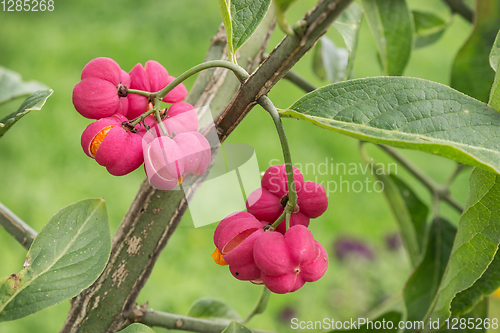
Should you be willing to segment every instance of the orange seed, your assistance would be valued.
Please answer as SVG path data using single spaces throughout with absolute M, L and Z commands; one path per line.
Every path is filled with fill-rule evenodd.
M 91 142 L 90 147 L 90 152 L 93 157 L 94 157 L 99 147 L 106 136 L 110 130 L 110 129 L 114 127 L 114 125 L 111 125 L 104 128 L 99 132 L 97 133 Z
M 212 253 L 212 257 L 217 264 L 223 266 L 228 265 L 225 261 L 223 257 L 224 255 L 221 254 L 217 248 L 216 248 L 214 252 Z

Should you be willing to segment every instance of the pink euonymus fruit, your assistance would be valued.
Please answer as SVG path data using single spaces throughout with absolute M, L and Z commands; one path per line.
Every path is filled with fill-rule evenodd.
M 183 179 L 187 174 L 191 173 L 197 176 L 202 175 L 207 169 L 211 159 L 211 152 L 209 143 L 203 135 L 197 132 L 189 132 L 181 133 L 171 138 L 167 136 L 160 136 L 156 137 L 150 131 L 143 136 L 143 150 L 146 174 L 152 186 L 161 190 L 170 190 L 182 183 Z
M 198 127 L 198 119 L 196 111 L 191 104 L 184 102 L 178 102 L 171 105 L 165 112 L 162 122 L 169 136 L 173 136 L 180 133 L 197 131 Z M 151 133 L 156 137 L 163 135 L 154 115 L 146 117 L 144 121 L 151 129 Z M 146 131 L 143 127 L 141 130 Z
M 139 63 L 129 72 L 131 81 L 130 86 L 131 89 L 136 89 L 148 92 L 156 92 L 162 89 L 175 79 L 174 77 L 170 76 L 165 68 L 158 62 L 151 60 L 146 63 L 144 67 Z M 130 94 L 129 99 L 128 118 L 131 119 L 138 117 L 143 113 L 149 109 L 149 101 L 147 97 L 135 94 Z M 187 89 L 183 84 L 179 84 L 163 98 L 163 102 L 174 103 L 182 101 L 187 95 Z
M 261 187 L 251 193 L 246 202 L 247 210 L 258 219 L 273 222 L 281 215 L 288 200 L 288 186 L 285 165 L 274 165 L 267 169 L 261 181 Z M 291 216 L 290 222 L 290 226 L 302 225 L 307 227 L 311 218 L 316 218 L 323 214 L 326 210 L 328 206 L 328 201 L 324 187 L 317 183 L 309 181 L 304 181 L 303 174 L 293 166 L 293 170 L 297 195 L 297 203 Z M 284 235 L 286 226 L 285 220 L 275 229 Z
M 142 139 L 140 135 L 132 132 L 121 124 L 128 119 L 118 113 L 113 116 L 100 119 L 89 125 L 84 131 L 81 138 L 81 144 L 84 151 L 88 156 L 95 159 L 100 165 L 105 166 L 112 175 L 119 176 L 127 174 L 138 168 L 143 163 L 142 144 Z
M 130 76 L 124 71 L 120 67 L 113 59 L 101 57 L 92 60 L 82 69 L 81 80 L 74 88 L 72 98 L 75 108 L 82 116 L 92 119 L 98 119 L 111 116 L 116 113 L 124 115 L 127 115 L 129 105 L 126 91 L 130 84 Z
M 216 249 L 212 256 L 217 263 L 223 265 L 228 263 L 231 274 L 236 278 L 240 280 L 251 281 L 258 283 L 261 273 L 254 261 L 254 244 L 258 237 L 264 233 L 263 224 L 252 215 L 246 212 L 238 212 L 230 215 L 223 219 L 216 228 L 214 235 L 214 241 Z
M 261 272 L 260 277 L 262 281 L 270 291 L 281 294 L 295 291 L 301 288 L 305 282 L 312 282 L 316 281 L 322 277 L 326 271 L 328 266 L 328 256 L 325 249 L 319 242 L 315 241 L 311 231 L 302 225 L 297 225 L 292 227 L 283 235 L 277 232 L 265 232 L 255 240 L 253 251 L 254 261 Z

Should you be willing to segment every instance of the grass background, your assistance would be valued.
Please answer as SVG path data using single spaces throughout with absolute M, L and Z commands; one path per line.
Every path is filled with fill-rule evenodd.
M 55 1 L 55 10 L 51 12 L 25 13 L 0 11 L 0 65 L 21 73 L 25 80 L 39 80 L 55 90 L 42 111 L 30 113 L 0 140 L 0 201 L 37 230 L 60 208 L 84 198 L 103 197 L 107 203 L 111 232 L 115 232 L 144 177 L 142 167 L 127 176 L 113 177 L 83 153 L 80 146 L 80 134 L 90 121 L 81 117 L 74 109 L 70 99 L 73 86 L 78 82 L 82 68 L 90 59 L 101 56 L 114 58 L 124 70 L 151 59 L 161 62 L 172 75 L 177 75 L 202 61 L 221 20 L 216 1 L 185 0 L 181 1 L 96 1 Z M 329 208 L 325 214 L 311 223 L 311 229 L 330 254 L 330 267 L 322 280 L 305 285 L 299 292 L 285 295 L 272 295 L 266 313 L 253 318 L 248 326 L 282 332 L 290 331 L 290 316 L 303 320 L 342 319 L 366 317 L 372 308 L 401 289 L 411 269 L 403 250 L 389 251 L 384 238 L 396 232 L 396 225 L 382 195 L 365 189 L 360 194 L 343 188 L 329 194 Z M 232 278 L 226 268 L 215 265 L 210 255 L 214 249 L 212 236 L 215 225 L 195 229 L 188 212 L 162 254 L 138 300 L 157 310 L 185 314 L 192 303 L 201 296 L 223 299 L 244 316 L 251 310 L 262 288 Z M 414 51 L 404 74 L 448 84 L 453 59 L 470 32 L 472 26 L 456 15 L 453 19 L 448 9 L 440 0 L 408 0 L 410 8 L 431 11 L 445 19 L 451 19 L 450 27 L 438 42 L 429 47 Z M 358 141 L 344 136 L 317 128 L 307 123 L 284 119 L 295 163 L 339 163 L 359 165 Z M 227 140 L 254 146 L 261 172 L 282 155 L 272 121 L 261 108 L 256 107 Z M 19 320 L 0 324 L 0 332 L 56 332 L 61 328 L 69 308 L 69 301 Z M 371 33 L 364 21 L 355 66 L 355 77 L 382 75 Z M 6 276 L 21 270 L 26 251 L 0 227 L 0 276 Z M 454 168 L 455 162 L 422 153 L 404 151 L 436 181 L 444 182 Z M 344 260 L 336 259 L 333 243 L 341 237 L 349 237 L 365 243 L 375 254 L 371 261 L 356 255 Z M 269 94 L 277 107 L 286 108 L 304 93 L 288 82 L 282 81 Z M 304 175 L 307 180 L 327 181 L 374 181 L 371 175 L 335 173 L 326 175 L 310 172 Z M 429 193 L 399 166 L 396 173 L 406 180 L 426 203 L 432 202 Z M 301 0 L 287 14 L 289 22 L 294 22 L 316 3 L 311 0 Z M 464 204 L 469 172 L 464 172 L 452 186 L 454 196 Z M 307 54 L 295 69 L 317 85 L 325 85 L 311 74 L 311 56 Z M 370 154 L 384 163 L 393 162 L 376 148 L 369 147 Z M 18 107 L 19 100 L 0 107 L 0 118 Z M 443 204 L 442 213 L 456 224 L 459 215 Z M 326 34 L 339 45 L 344 44 L 339 34 L 333 28 Z M 500 317 L 498 300 L 492 300 L 490 317 Z M 271 38 L 270 51 L 284 35 L 277 30 Z M 190 78 L 186 84 L 189 88 L 195 80 Z M 155 328 L 158 333 L 167 330 Z

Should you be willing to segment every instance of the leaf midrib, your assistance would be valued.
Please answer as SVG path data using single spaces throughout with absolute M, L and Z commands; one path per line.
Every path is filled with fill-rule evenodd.
M 326 121 L 347 126 L 361 128 L 384 133 L 386 132 L 390 132 L 395 134 L 399 134 L 403 136 L 415 137 L 416 138 L 422 140 L 419 136 L 427 136 L 424 134 L 418 134 L 396 131 L 398 130 L 392 130 L 380 129 L 375 127 L 371 127 L 364 124 L 349 123 L 329 118 L 325 118 L 316 116 L 308 115 L 298 112 L 294 110 L 289 109 L 284 112 L 292 112 L 315 120 L 320 123 L 323 121 Z M 460 146 L 477 150 L 480 150 L 497 154 L 500 154 L 500 152 L 498 151 L 482 147 L 478 147 L 467 144 L 449 140 L 449 141 L 444 140 L 439 138 L 429 137 L 432 141 L 430 142 L 434 143 L 434 141 L 445 143 L 447 142 L 451 142 L 458 146 Z M 396 141 L 400 141 L 402 140 L 393 139 Z M 469 155 L 470 157 L 475 159 L 474 157 Z M 446 147 L 450 145 L 445 144 Z M 387 140 L 382 138 L 381 140 Z M 422 143 L 423 144 L 429 144 L 427 143 Z
M 61 257 L 65 255 L 71 245 L 73 245 L 76 239 L 81 232 L 81 231 L 87 224 L 102 203 L 102 200 L 93 210 L 92 212 L 82 225 L 78 230 L 78 231 L 61 253 L 53 262 L 53 263 L 44 270 L 38 274 L 34 276 L 23 284 L 15 291 L 3 306 L 0 306 L 0 315 L 10 302 L 23 290 L 33 283 L 35 280 L 48 271 L 61 259 Z M 33 260 L 37 258 L 33 258 Z

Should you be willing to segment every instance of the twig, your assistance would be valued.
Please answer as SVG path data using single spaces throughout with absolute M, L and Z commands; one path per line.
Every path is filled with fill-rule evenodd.
M 472 23 L 473 21 L 474 16 L 474 12 L 461 0 L 443 0 L 450 8 L 453 13 L 457 13 L 467 20 L 468 21 Z
M 411 173 L 428 188 L 431 193 L 436 193 L 439 200 L 444 201 L 460 213 L 463 213 L 463 207 L 454 199 L 450 195 L 449 190 L 449 186 L 460 172 L 468 166 L 460 164 L 455 171 L 443 185 L 439 184 L 427 176 L 427 174 L 414 165 L 412 161 L 407 158 L 397 150 L 388 146 L 382 145 L 378 145 L 390 155 L 404 166 Z M 288 79 L 307 93 L 317 88 L 302 78 L 300 78 L 304 81 Z
M 439 199 L 447 203 L 461 214 L 463 211 L 463 207 L 455 200 L 450 196 L 449 190 L 447 186 L 439 184 L 433 180 L 405 156 L 397 150 L 391 147 L 383 145 L 379 145 L 381 148 L 396 160 L 402 165 L 416 178 L 432 193 L 437 195 Z
M 0 225 L 4 227 L 6 231 L 14 237 L 24 248 L 29 249 L 33 241 L 37 234 L 37 232 L 31 228 L 28 224 L 23 221 L 0 202 Z
M 302 31 L 301 36 L 297 34 L 293 36 L 287 35 L 262 63 L 258 69 L 251 74 L 232 101 L 216 119 L 217 131 L 219 135 L 219 140 L 222 141 L 229 135 L 257 103 L 257 100 L 262 96 L 266 95 L 272 88 L 301 58 L 305 54 L 312 48 L 317 41 L 328 29 L 335 20 L 354 0 L 324 0 L 319 2 L 318 5 L 301 20 L 301 26 Z
M 180 330 L 203 333 L 221 333 L 226 328 L 230 321 L 226 323 L 209 320 L 174 314 L 150 310 L 146 310 L 143 314 L 144 316 L 140 321 L 141 323 L 149 326 L 156 326 L 169 329 Z M 257 333 L 272 333 L 272 332 L 251 328 L 252 332 Z
M 463 171 L 469 168 L 470 166 L 465 164 L 457 163 L 457 165 L 455 171 L 454 171 L 443 185 L 447 187 L 449 187 L 455 180 L 458 175 Z
M 313 85 L 313 84 L 306 80 L 306 79 L 296 72 L 292 70 L 290 70 L 284 77 L 284 78 L 303 90 L 307 93 L 308 93 L 318 88 Z

